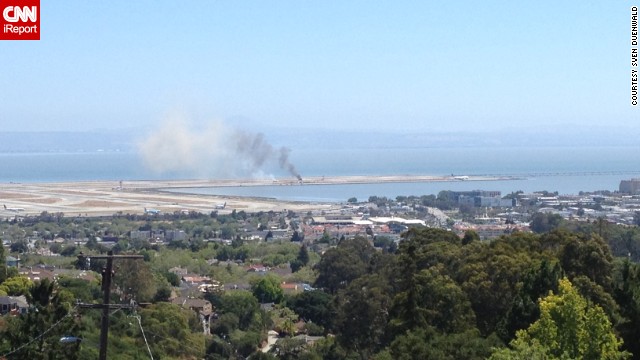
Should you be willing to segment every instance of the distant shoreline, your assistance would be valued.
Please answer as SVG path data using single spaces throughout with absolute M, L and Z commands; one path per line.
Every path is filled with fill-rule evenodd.
M 444 176 L 422 175 L 356 175 L 354 176 L 322 176 L 304 177 L 301 182 L 294 178 L 260 179 L 230 179 L 208 180 L 176 180 L 166 181 L 167 184 L 157 188 L 157 190 L 176 188 L 226 187 L 259 186 L 294 186 L 317 185 L 371 184 L 382 183 L 408 183 L 431 182 L 450 182 L 473 181 L 498 181 L 521 180 L 525 177 L 511 176 L 478 176 L 474 175 L 466 176 Z
M 99 181 L 58 182 L 42 183 L 0 183 L 0 198 L 7 209 L 0 208 L 0 217 L 9 218 L 37 215 L 45 211 L 51 213 L 62 213 L 72 216 L 105 216 L 119 213 L 141 214 L 145 212 L 145 208 L 159 210 L 163 213 L 191 211 L 204 212 L 218 211 L 221 203 L 226 204 L 220 212 L 225 213 L 235 210 L 256 211 L 263 211 L 288 209 L 295 210 L 328 209 L 340 205 L 334 202 L 312 201 L 293 201 L 277 199 L 272 197 L 205 194 L 189 193 L 188 189 L 219 187 L 299 186 L 423 182 L 464 182 L 508 180 L 516 180 L 516 177 L 493 176 L 462 176 L 389 175 L 385 176 L 351 176 L 309 177 L 300 182 L 294 178 L 264 179 L 169 180 Z M 173 189 L 183 189 L 187 191 L 170 191 Z

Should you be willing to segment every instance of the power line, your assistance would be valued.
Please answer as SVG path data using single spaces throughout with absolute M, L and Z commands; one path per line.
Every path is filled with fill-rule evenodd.
M 136 318 L 139 324 L 140 329 L 148 351 L 150 356 L 151 360 L 154 360 L 153 355 L 152 353 L 148 342 L 143 328 L 141 322 L 141 318 L 140 316 L 136 314 L 134 317 Z
M 102 275 L 103 302 L 102 304 L 94 304 L 82 307 L 97 308 L 102 309 L 101 329 L 100 338 L 100 345 L 99 360 L 107 360 L 107 352 L 109 320 L 109 310 L 123 307 L 122 305 L 114 304 L 110 304 L 110 290 L 113 273 L 113 259 L 141 259 L 144 257 L 140 255 L 114 255 L 112 250 L 105 256 L 101 255 L 95 256 L 86 256 L 81 253 L 78 255 L 78 259 L 83 263 L 87 258 L 102 259 L 106 259 L 106 265 L 103 269 Z
M 53 329 L 58 325 L 66 318 L 72 316 L 73 312 L 77 309 L 78 306 L 76 306 L 70 310 L 68 314 L 64 316 L 41 334 L 35 337 L 30 341 L 11 351 L 2 355 L 0 355 L 0 359 L 1 358 L 7 357 L 19 351 L 33 343 L 41 338 Z

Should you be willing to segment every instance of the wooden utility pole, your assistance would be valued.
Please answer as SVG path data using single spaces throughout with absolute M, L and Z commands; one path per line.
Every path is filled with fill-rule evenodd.
M 86 256 L 81 253 L 77 256 L 83 263 L 86 258 L 101 259 L 106 259 L 107 263 L 102 273 L 102 289 L 104 293 L 102 304 L 80 304 L 80 307 L 89 308 L 95 308 L 102 309 L 101 329 L 100 338 L 100 345 L 99 360 L 107 360 L 108 329 L 109 325 L 109 310 L 123 308 L 131 307 L 131 305 L 125 304 L 110 304 L 110 294 L 111 282 L 113 274 L 113 259 L 142 259 L 143 255 L 113 255 L 113 251 L 109 251 L 107 256 L 102 255 L 94 256 L 92 255 Z

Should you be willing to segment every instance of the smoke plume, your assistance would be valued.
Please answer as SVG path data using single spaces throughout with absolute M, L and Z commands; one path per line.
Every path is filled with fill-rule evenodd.
M 263 134 L 251 132 L 229 127 L 219 122 L 200 129 L 193 128 L 180 121 L 173 121 L 165 124 L 138 143 L 138 148 L 146 167 L 157 173 L 181 174 L 186 176 L 215 177 L 264 176 L 279 168 L 300 179 L 300 175 L 289 159 L 290 149 L 285 147 L 277 148 L 270 144 Z

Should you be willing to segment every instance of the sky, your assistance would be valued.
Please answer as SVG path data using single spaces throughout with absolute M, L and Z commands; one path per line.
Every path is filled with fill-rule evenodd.
M 319 129 L 429 132 L 543 128 L 575 129 L 576 133 L 596 129 L 640 127 L 640 107 L 630 106 L 630 8 L 636 1 L 260 1 L 41 1 L 41 41 L 0 41 L 0 131 L 76 131 L 151 128 L 176 115 L 196 124 L 220 121 L 251 129 Z

